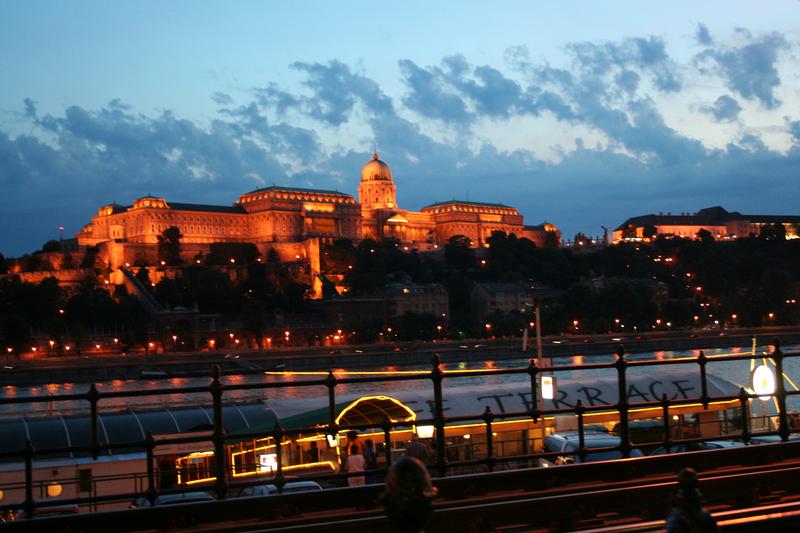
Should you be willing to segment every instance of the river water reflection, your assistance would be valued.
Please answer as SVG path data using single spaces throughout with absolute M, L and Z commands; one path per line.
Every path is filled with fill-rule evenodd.
M 168 406 L 173 407 L 211 403 L 211 396 L 207 393 L 184 394 L 170 391 L 180 387 L 208 385 L 209 378 L 175 378 L 139 380 L 116 380 L 96 383 L 100 392 L 111 392 L 165 389 L 164 394 L 152 396 L 104 399 L 100 403 L 100 411 L 123 409 L 143 409 Z M 327 389 L 323 386 L 304 387 L 290 386 L 285 388 L 237 391 L 225 391 L 223 398 L 228 402 L 234 402 L 317 397 L 327 397 Z M 721 361 L 713 359 L 715 355 L 751 353 L 752 346 L 703 350 L 709 358 L 708 372 L 740 385 L 749 385 L 750 365 L 748 361 Z M 431 391 L 431 381 L 422 373 L 419 380 L 345 385 L 336 386 L 337 397 L 348 394 L 390 394 L 394 391 Z M 11 416 L 45 414 L 69 414 L 88 411 L 88 401 L 70 402 L 61 401 L 27 404 L 0 405 L 0 416 Z M 4 386 L 0 390 L 3 397 L 52 396 L 62 394 L 80 394 L 88 391 L 89 384 L 64 383 L 35 386 Z M 477 385 L 496 385 L 500 391 L 505 383 L 529 380 L 527 374 L 499 376 L 449 377 L 444 380 L 444 393 L 446 398 L 448 390 Z M 224 376 L 223 383 L 229 385 L 274 382 L 296 383 L 325 377 L 325 373 L 291 374 L 277 375 L 246 375 Z M 498 368 L 518 368 L 527 366 L 527 359 L 509 359 L 450 363 L 441 365 L 444 370 L 468 370 Z M 663 351 L 628 355 L 630 360 L 665 360 L 684 357 L 697 357 L 701 350 Z M 576 355 L 571 357 L 559 357 L 552 359 L 555 366 L 614 362 L 614 355 L 592 356 Z M 359 368 L 353 375 L 372 375 L 377 378 L 383 373 L 414 370 L 429 371 L 430 365 L 406 365 L 369 368 Z M 800 386 L 800 357 L 787 359 L 784 364 L 787 390 L 796 390 L 795 385 Z M 557 378 L 578 378 L 582 374 L 591 375 L 586 380 L 615 374 L 615 369 L 603 370 L 558 372 Z M 669 372 L 677 366 L 629 368 L 630 376 Z M 763 355 L 766 362 L 772 346 L 756 346 L 756 354 Z M 787 401 L 790 410 L 800 410 L 800 398 L 790 397 Z M 784 346 L 784 352 L 796 352 L 800 345 Z M 680 365 L 681 370 L 698 369 L 697 364 Z M 335 369 L 336 375 L 352 375 L 343 369 Z

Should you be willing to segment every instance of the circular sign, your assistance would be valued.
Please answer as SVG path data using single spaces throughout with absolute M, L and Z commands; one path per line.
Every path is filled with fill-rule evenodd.
M 771 395 L 775 393 L 776 385 L 775 376 L 771 368 L 766 365 L 760 365 L 754 371 L 752 379 L 754 392 L 759 395 L 759 399 L 763 401 L 769 400 Z

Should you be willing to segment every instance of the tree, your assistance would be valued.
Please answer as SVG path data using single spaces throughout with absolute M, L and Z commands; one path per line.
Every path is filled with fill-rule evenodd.
M 573 242 L 575 246 L 584 246 L 589 244 L 590 243 L 590 239 L 584 234 L 581 232 L 579 232 L 575 234 Z
M 452 270 L 465 270 L 474 266 L 475 262 L 475 255 L 474 251 L 471 247 L 471 242 L 469 238 L 463 235 L 455 235 L 450 238 L 445 246 L 445 262 L 448 268 Z
M 8 262 L 5 257 L 1 252 L 0 255 L 0 275 L 5 274 L 9 271 L 9 266 Z
M 759 235 L 759 238 L 766 240 L 777 240 L 781 241 L 786 239 L 786 229 L 784 225 L 780 223 L 776 223 L 772 224 L 766 224 L 761 227 Z
M 61 247 L 59 242 L 55 240 L 48 240 L 42 247 L 42 252 L 57 252 L 61 251 Z
M 559 242 L 558 235 L 556 231 L 545 231 L 544 247 L 551 249 L 558 248 Z
M 643 238 L 652 240 L 654 238 L 658 235 L 658 231 L 655 225 L 648 224 L 643 227 Z
M 66 251 L 63 256 L 61 264 L 61 269 L 74 269 L 76 266 L 75 260 L 72 254 Z
M 710 243 L 714 241 L 712 234 L 708 230 L 701 228 L 697 233 L 697 237 L 702 243 L 706 244 Z
M 180 254 L 181 250 L 180 239 L 183 237 L 178 227 L 174 226 L 169 226 L 157 237 L 158 241 L 157 248 L 158 259 L 169 266 L 178 266 L 181 262 L 181 258 Z
M 267 324 L 267 316 L 265 311 L 260 302 L 254 299 L 248 299 L 243 303 L 241 317 L 243 329 L 254 337 L 258 350 L 262 349 L 263 340 Z

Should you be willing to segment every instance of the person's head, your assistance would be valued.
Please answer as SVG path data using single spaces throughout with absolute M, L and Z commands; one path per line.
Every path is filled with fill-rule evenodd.
M 353 455 L 359 454 L 359 449 L 357 445 L 351 445 L 349 449 L 350 454 Z
M 385 490 L 381 497 L 386 515 L 395 526 L 404 531 L 420 531 L 429 518 L 432 512 L 431 501 L 436 494 L 436 490 L 433 486 L 425 466 L 416 458 L 408 456 L 403 456 L 390 467 L 387 477 Z
M 358 435 L 357 431 L 353 430 L 351 430 L 347 432 L 346 436 L 348 440 L 352 442 L 353 441 L 357 440 L 358 436 Z
M 374 445 L 372 440 L 370 439 L 366 439 L 364 442 L 366 448 L 372 450 Z
M 695 510 L 701 507 L 702 496 L 698 488 L 698 479 L 696 471 L 691 468 L 685 468 L 678 472 L 678 490 L 676 496 L 676 502 L 678 506 L 691 510 Z

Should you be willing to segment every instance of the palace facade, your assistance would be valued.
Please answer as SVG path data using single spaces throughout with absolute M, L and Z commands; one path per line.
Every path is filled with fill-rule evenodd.
M 765 225 L 782 224 L 788 239 L 798 238 L 798 228 L 800 228 L 800 215 L 749 215 L 736 212 L 730 212 L 719 206 L 702 209 L 695 213 L 682 213 L 678 214 L 662 213 L 631 217 L 613 231 L 613 242 L 628 240 L 641 240 L 645 238 L 645 228 L 649 228 L 650 233 L 687 238 L 696 238 L 699 231 L 704 229 L 716 240 L 727 240 L 758 235 Z
M 76 237 L 80 246 L 101 246 L 113 268 L 133 261 L 132 254 L 152 253 L 159 235 L 172 225 L 180 229 L 182 250 L 186 255 L 205 251 L 213 243 L 236 242 L 254 243 L 262 254 L 273 248 L 282 256 L 291 254 L 291 258 L 306 259 L 317 250 L 319 242 L 330 242 L 336 239 L 395 238 L 407 246 L 422 250 L 438 247 L 457 234 L 467 236 L 475 247 L 481 246 L 495 230 L 530 239 L 539 246 L 560 243 L 560 234 L 554 225 L 525 226 L 521 215 L 516 208 L 498 204 L 452 200 L 427 205 L 419 213 L 401 209 L 397 205 L 395 185 L 390 167 L 375 154 L 362 168 L 357 200 L 351 195 L 336 191 L 274 186 L 258 189 L 243 195 L 231 206 L 179 203 L 152 196 L 142 197 L 129 206 L 114 204 L 103 206 Z

